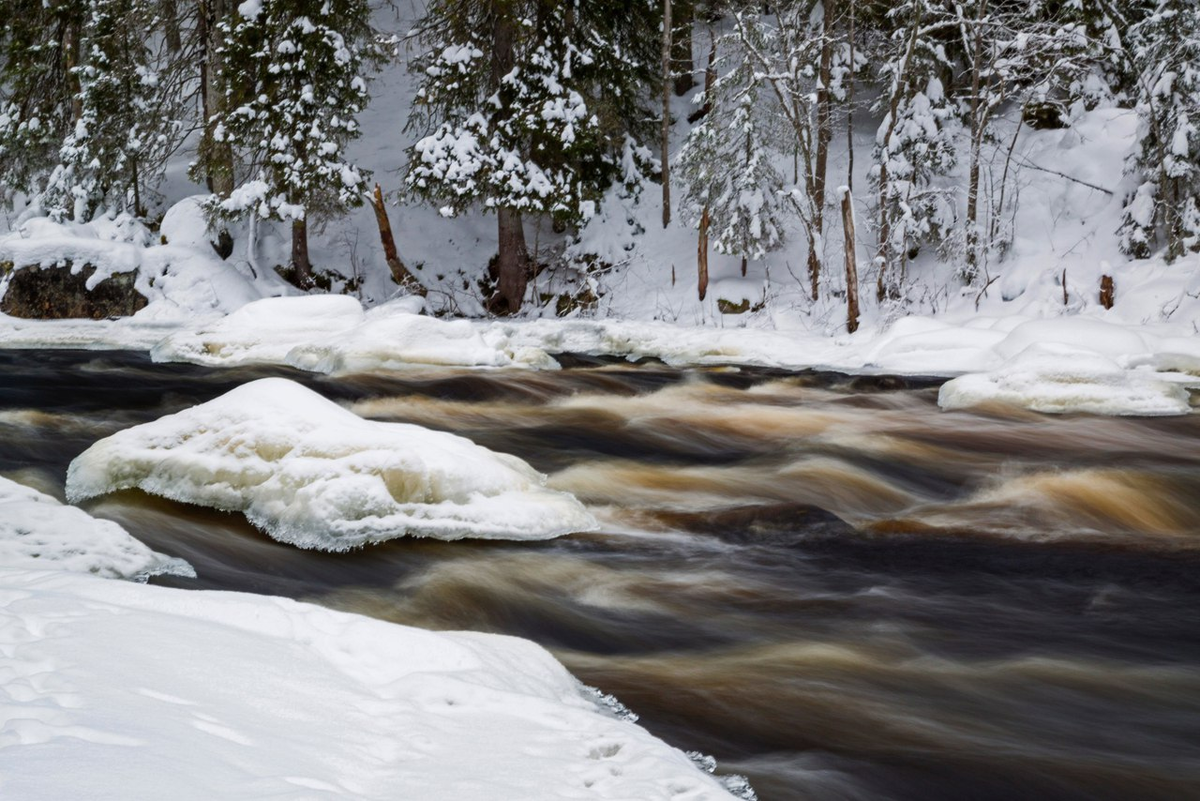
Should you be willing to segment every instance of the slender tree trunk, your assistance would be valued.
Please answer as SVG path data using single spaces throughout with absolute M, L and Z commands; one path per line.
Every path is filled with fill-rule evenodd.
M 83 109 L 80 82 L 75 70 L 80 65 L 81 51 L 81 24 L 73 19 L 66 23 L 64 32 L 63 49 L 64 64 L 67 84 L 72 97 L 71 112 L 72 124 L 78 122 L 82 115 Z
M 517 210 L 503 207 L 497 211 L 499 244 L 497 262 L 498 283 L 497 292 L 489 305 L 492 312 L 499 314 L 512 314 L 518 312 L 523 302 L 528 280 L 530 261 L 524 233 L 521 213 Z
M 370 199 L 371 205 L 375 215 L 386 262 L 391 273 L 394 283 L 409 290 L 415 294 L 425 295 L 426 291 L 415 278 L 400 258 L 398 254 L 392 229 L 380 185 L 377 183 L 374 188 L 374 192 Z
M 846 118 L 847 150 L 847 187 L 853 192 L 854 176 L 854 158 L 855 154 L 853 136 L 855 76 L 856 68 L 855 43 L 855 6 L 856 0 L 849 0 L 849 17 L 847 38 L 849 50 L 849 71 L 846 78 L 847 83 Z
M 847 329 L 849 333 L 853 333 L 858 329 L 859 321 L 859 306 L 858 279 L 855 240 L 855 224 L 851 189 L 847 186 L 842 188 L 841 205 L 844 235 L 845 268 L 847 291 Z
M 177 0 L 162 0 L 161 6 L 163 17 L 165 39 L 168 47 L 172 53 L 179 53 L 182 47 Z
M 986 126 L 982 116 L 982 107 L 980 95 L 982 87 L 983 52 L 983 21 L 987 12 L 988 0 L 981 0 L 978 7 L 973 35 L 972 74 L 972 89 L 970 105 L 971 145 L 966 216 L 966 277 L 969 282 L 974 282 L 978 274 L 979 241 L 978 220 L 978 209 L 982 140 Z
M 309 256 L 307 220 L 303 219 L 296 219 L 292 224 L 291 270 L 292 274 L 292 282 L 298 287 L 305 290 L 313 288 L 314 283 L 312 273 L 312 267 Z
M 672 0 L 664 0 L 661 56 L 662 62 L 662 111 L 661 132 L 662 218 L 663 228 L 669 227 L 671 218 L 670 176 L 669 163 L 669 139 L 671 118 L 670 109 L 671 85 Z
M 198 11 L 199 27 L 199 37 L 202 49 L 201 68 L 201 95 L 205 124 L 201 148 L 207 184 L 210 191 L 221 197 L 227 197 L 233 192 L 235 179 L 233 151 L 228 142 L 215 140 L 216 124 L 215 116 L 225 107 L 224 84 L 224 58 L 219 51 L 224 42 L 217 25 L 228 15 L 228 0 L 202 0 Z
M 820 258 L 817 249 L 818 243 L 823 241 L 823 217 L 826 193 L 828 157 L 832 134 L 832 95 L 830 89 L 832 78 L 833 32 L 836 0 L 826 0 L 823 11 L 822 38 L 819 67 L 819 84 L 817 90 L 817 137 L 813 181 L 813 196 L 811 202 L 813 210 L 813 231 L 815 235 L 809 251 L 809 267 L 812 299 L 816 300 L 819 296 Z
M 672 71 L 674 75 L 674 91 L 677 96 L 685 96 L 696 84 L 694 74 L 695 68 L 693 57 L 693 28 L 695 16 L 695 0 L 675 0 L 675 24 L 672 45 Z
M 694 124 L 708 115 L 713 107 L 712 94 L 716 78 L 716 69 L 717 45 L 715 35 L 710 32 L 710 46 L 704 80 L 704 102 L 701 108 L 689 115 L 688 122 Z
M 706 205 L 702 211 L 699 228 L 697 260 L 698 274 L 698 296 L 700 301 L 705 300 L 709 281 L 708 274 L 708 234 L 710 222 L 709 210 Z

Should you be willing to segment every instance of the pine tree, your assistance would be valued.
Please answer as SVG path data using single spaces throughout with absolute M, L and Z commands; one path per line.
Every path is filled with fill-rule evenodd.
M 79 64 L 80 40 L 87 4 L 86 0 L 1 0 L 0 5 L 0 199 L 11 200 L 12 191 L 35 195 L 57 162 L 60 145 L 73 127 L 79 111 L 75 99 L 79 89 L 74 68 Z
M 748 259 L 759 259 L 783 243 L 783 211 L 779 200 L 785 183 L 771 161 L 778 155 L 771 145 L 779 139 L 765 110 L 767 98 L 763 98 L 753 62 L 738 50 L 738 37 L 726 37 L 720 46 L 732 51 L 734 67 L 715 81 L 702 99 L 712 109 L 702 122 L 691 131 L 677 157 L 676 166 L 682 182 L 681 216 L 686 224 L 698 227 L 707 217 L 713 247 L 720 253 L 741 257 L 744 276 Z
M 144 218 L 149 195 L 161 177 L 167 158 L 177 145 L 185 127 L 180 119 L 179 98 L 162 78 L 147 46 L 147 33 L 161 29 L 157 3 L 153 0 L 89 0 L 87 16 L 82 32 L 81 64 L 75 69 L 79 86 L 78 115 L 73 130 L 62 139 L 58 161 L 42 194 L 44 207 L 57 219 L 66 216 L 85 222 L 100 207 L 113 211 L 127 211 Z
M 312 266 L 308 254 L 308 222 L 311 216 L 336 214 L 364 202 L 365 174 L 346 159 L 345 146 L 361 134 L 356 118 L 368 101 L 366 71 L 378 54 L 377 43 L 369 24 L 369 4 L 364 0 L 253 0 L 241 4 L 232 20 L 220 22 L 226 41 L 222 82 L 227 102 L 214 113 L 212 140 L 228 145 L 255 167 L 254 177 L 238 186 L 228 197 L 215 199 L 218 212 L 231 217 L 250 215 L 292 223 L 291 278 L 304 289 L 313 286 Z
M 420 29 L 424 51 L 418 61 L 423 77 L 410 126 L 425 134 L 411 149 L 407 185 L 412 194 L 442 204 L 443 214 L 452 215 L 476 204 L 498 216 L 499 249 L 496 264 L 498 291 L 490 304 L 493 311 L 513 314 L 523 302 L 530 267 L 523 229 L 523 214 L 546 214 L 562 225 L 588 220 L 604 190 L 621 174 L 622 156 L 640 114 L 639 83 L 647 68 L 628 47 L 628 19 L 613 14 L 621 4 L 599 0 L 559 3 L 546 0 L 436 0 L 430 4 Z
M 1120 232 L 1123 251 L 1137 258 L 1148 258 L 1157 243 L 1164 241 L 1168 260 L 1173 260 L 1189 250 L 1200 250 L 1200 144 L 1200 41 L 1200 10 L 1190 0 L 1157 0 L 1149 16 L 1131 29 L 1136 75 L 1137 110 L 1142 124 L 1140 150 L 1132 157 L 1130 167 L 1144 179 L 1126 207 Z

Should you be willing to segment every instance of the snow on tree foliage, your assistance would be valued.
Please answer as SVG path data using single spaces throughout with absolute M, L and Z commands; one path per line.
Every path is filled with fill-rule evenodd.
M 218 110 L 214 138 L 230 144 L 252 167 L 249 177 L 228 196 L 214 199 L 216 211 L 232 218 L 250 215 L 293 223 L 293 262 L 303 283 L 308 281 L 306 222 L 311 214 L 331 214 L 362 204 L 366 175 L 346 158 L 345 145 L 362 134 L 356 118 L 367 105 L 368 91 L 365 72 L 380 53 L 369 24 L 369 6 L 366 0 L 246 0 L 223 26 L 226 104 Z
M 497 76 L 490 75 L 496 45 L 478 32 L 490 28 L 468 22 L 473 9 L 483 16 L 505 13 L 488 5 L 449 1 L 432 3 L 422 33 L 427 49 L 418 61 L 423 72 L 412 124 L 429 131 L 412 148 L 407 184 L 412 193 L 445 204 L 442 211 L 449 216 L 477 203 L 488 209 L 511 209 L 527 213 L 548 214 L 563 222 L 578 223 L 590 218 L 603 191 L 621 174 L 626 132 L 618 120 L 606 119 L 614 99 L 619 103 L 638 97 L 636 69 L 617 43 L 604 38 L 574 4 L 511 4 L 515 21 L 510 68 Z
M 11 201 L 11 192 L 31 194 L 39 190 L 57 160 L 60 145 L 73 126 L 73 96 L 77 93 L 76 77 L 73 71 L 79 60 L 79 38 L 87 6 L 86 0 L 66 0 L 50 3 L 40 0 L 0 0 L 0 199 Z
M 79 87 L 77 98 L 78 117 L 59 147 L 59 161 L 48 178 L 41 200 L 52 217 L 86 221 L 99 209 L 126 211 L 145 217 L 149 193 L 160 178 L 165 161 L 177 145 L 183 126 L 177 99 L 160 91 L 161 78 L 143 33 L 158 27 L 157 3 L 152 0 L 89 0 L 81 37 L 81 63 L 73 68 Z
M 714 81 L 700 101 L 711 108 L 703 121 L 691 131 L 677 157 L 676 167 L 684 188 L 679 210 L 685 224 L 698 227 L 706 209 L 710 220 L 709 238 L 718 253 L 739 256 L 744 260 L 759 259 L 782 244 L 784 218 L 781 197 L 785 182 L 772 163 L 777 155 L 772 145 L 780 139 L 778 127 L 765 112 L 766 102 L 755 63 L 740 50 L 740 38 L 731 34 L 718 45 L 729 53 L 734 66 Z
M 1131 29 L 1136 85 L 1137 110 L 1141 121 L 1141 145 L 1131 158 L 1130 168 L 1143 178 L 1141 184 L 1127 203 L 1120 231 L 1122 250 L 1138 259 L 1148 257 L 1160 241 L 1165 243 L 1167 259 L 1175 259 L 1187 251 L 1200 250 L 1200 149 L 1200 9 L 1191 0 L 1157 0 L 1150 15 Z

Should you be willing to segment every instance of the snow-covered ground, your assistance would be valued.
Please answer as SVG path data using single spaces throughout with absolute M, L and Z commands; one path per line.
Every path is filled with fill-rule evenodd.
M 5 721 L 0 731 L 0 792 L 13 799 L 127 799 L 304 798 L 506 800 L 576 798 L 699 801 L 734 797 L 681 753 L 610 710 L 539 646 L 521 639 L 476 633 L 432 633 L 282 599 L 223 592 L 174 590 L 70 574 L 0 569 L 0 685 Z
M 282 378 L 268 378 L 245 384 L 214 400 L 120 432 L 95 443 L 70 464 L 66 485 L 68 498 L 76 501 L 131 487 L 176 500 L 244 513 L 249 521 L 278 540 L 306 548 L 340 551 L 407 535 L 453 540 L 463 538 L 534 540 L 594 529 L 598 524 L 573 496 L 545 488 L 546 478 L 517 457 L 488 450 L 460 436 L 412 425 L 368 421 L 296 383 Z

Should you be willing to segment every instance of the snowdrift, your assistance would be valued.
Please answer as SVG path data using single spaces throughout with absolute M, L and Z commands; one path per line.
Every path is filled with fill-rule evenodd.
M 680 752 L 604 708 L 548 652 L 526 640 L 487 634 L 427 632 L 278 598 L 231 593 L 186 591 L 100 580 L 92 577 L 0 570 L 0 591 L 7 599 L 0 615 L 0 650 L 5 656 L 0 688 L 7 700 L 9 720 L 0 739 L 0 767 L 6 797 L 26 799 L 259 799 L 263 798 L 452 799 L 459 801 L 527 801 L 531 799 L 624 798 L 642 801 L 726 801 L 734 797 Z
M 0 567 L 36 570 L 56 570 L 94 574 L 103 578 L 142 579 L 152 575 L 169 574 L 195 577 L 195 572 L 186 561 L 156 553 L 130 535 L 119 524 L 94 518 L 79 509 L 63 505 L 53 498 L 31 488 L 0 477 Z
M 250 522 L 278 540 L 301 547 L 337 551 L 408 535 L 452 540 L 466 537 L 499 539 L 538 540 L 596 528 L 596 522 L 573 496 L 545 488 L 545 478 L 520 459 L 488 450 L 458 436 L 410 425 L 367 421 L 294 382 L 272 377 L 246 384 L 212 401 L 121 432 L 97 442 L 70 464 L 67 480 L 67 497 L 78 500 L 133 486 L 175 500 L 244 513 Z

